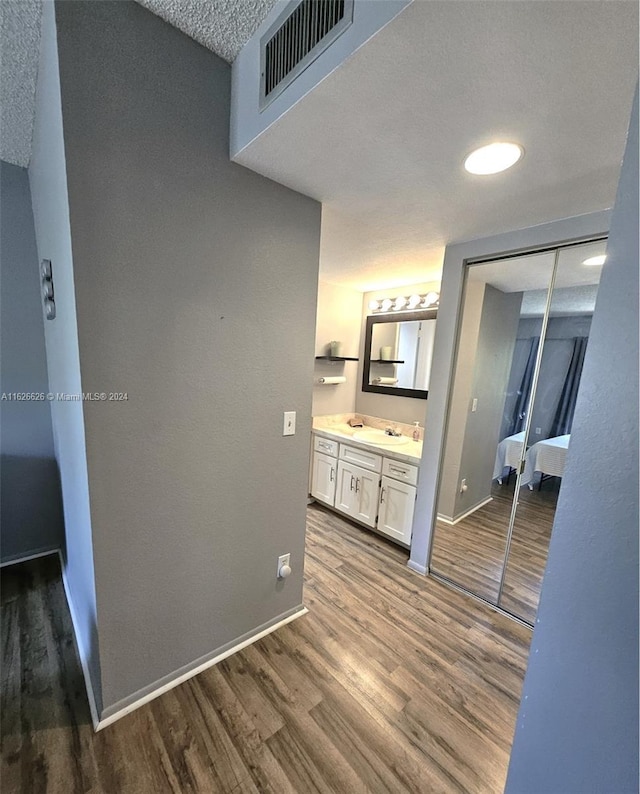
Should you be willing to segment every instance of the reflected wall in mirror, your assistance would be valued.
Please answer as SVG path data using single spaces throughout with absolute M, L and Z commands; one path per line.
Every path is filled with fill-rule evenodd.
M 428 394 L 437 310 L 420 310 L 401 314 L 368 316 L 366 324 L 362 391 L 426 399 Z
M 533 625 L 535 618 L 573 416 L 601 268 L 584 262 L 605 253 L 605 240 L 475 265 L 467 267 L 444 455 L 441 470 L 436 524 L 430 560 L 430 571 Z

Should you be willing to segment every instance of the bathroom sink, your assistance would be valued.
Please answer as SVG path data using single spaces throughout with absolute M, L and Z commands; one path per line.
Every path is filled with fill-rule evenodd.
M 384 431 L 376 429 L 362 429 L 356 431 L 353 435 L 354 440 L 386 446 L 395 446 L 407 443 L 410 439 L 404 436 L 400 436 L 398 437 L 385 434 Z

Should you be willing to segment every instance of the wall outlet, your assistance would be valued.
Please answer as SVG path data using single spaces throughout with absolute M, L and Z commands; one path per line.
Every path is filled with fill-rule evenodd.
M 472 412 L 476 412 L 477 411 L 478 399 L 474 397 L 472 401 L 472 405 L 471 410 Z
M 296 419 L 296 411 L 289 411 L 284 413 L 283 436 L 295 435 Z
M 290 553 L 279 555 L 277 566 L 277 579 L 286 578 L 291 574 L 290 559 Z
M 535 430 L 535 434 L 537 435 L 541 435 L 541 427 L 536 427 Z

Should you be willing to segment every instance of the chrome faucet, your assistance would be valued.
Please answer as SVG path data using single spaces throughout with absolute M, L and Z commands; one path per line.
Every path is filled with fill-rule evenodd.
M 402 433 L 398 428 L 394 429 L 390 427 L 388 427 L 384 430 L 385 434 L 393 437 L 399 437 L 403 434 Z

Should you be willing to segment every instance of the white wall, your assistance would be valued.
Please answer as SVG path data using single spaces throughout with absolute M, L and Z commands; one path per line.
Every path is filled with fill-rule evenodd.
M 55 393 L 82 394 L 77 328 L 74 271 L 71 242 L 57 49 L 54 3 L 43 3 L 42 32 L 32 156 L 29 171 L 38 254 L 39 259 L 51 259 L 53 269 L 57 315 L 55 321 L 45 321 L 45 338 L 50 392 Z M 83 408 L 82 402 L 54 400 L 51 406 L 55 450 L 62 486 L 65 528 L 65 576 L 75 618 L 76 637 L 82 662 L 87 665 L 99 709 L 101 694 L 92 529 L 90 516 Z
M 260 66 L 260 40 L 288 5 L 288 0 L 279 0 L 233 62 L 232 85 L 231 143 L 230 148 L 232 158 L 251 167 L 250 143 L 345 60 L 405 8 L 413 0 L 355 0 L 353 23 L 322 55 L 317 58 L 277 97 L 261 111 L 259 106 Z
M 327 345 L 331 340 L 342 341 L 342 355 L 357 358 L 360 350 L 361 315 L 362 311 L 362 293 L 346 288 L 320 281 L 318 289 L 315 348 L 315 355 L 326 355 Z M 314 381 L 312 415 L 316 416 L 346 413 L 355 412 L 356 393 L 360 386 L 358 379 L 358 362 L 339 363 L 316 361 L 314 369 Z M 337 385 L 317 385 L 318 377 L 343 376 L 347 378 L 346 383 Z
M 537 794 L 544 791 L 566 794 L 632 793 L 638 791 L 638 476 L 638 331 L 638 98 L 636 94 L 603 272 L 592 323 L 563 481 L 558 504 L 505 790 L 511 794 Z

